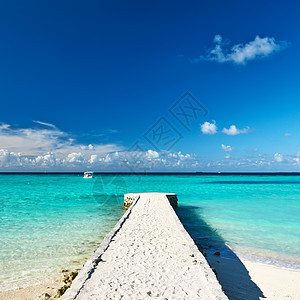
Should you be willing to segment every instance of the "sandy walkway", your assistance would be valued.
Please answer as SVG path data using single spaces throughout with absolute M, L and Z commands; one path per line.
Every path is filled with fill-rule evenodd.
M 94 268 L 89 277 L 77 292 L 76 299 L 145 299 L 149 298 L 168 299 L 227 299 L 202 254 L 193 247 L 193 243 L 179 222 L 166 197 L 162 194 L 141 194 L 140 199 L 133 204 L 126 220 L 113 237 L 108 247 L 101 256 L 101 260 Z M 78 282 L 66 294 L 62 299 L 74 299 L 74 288 L 79 287 Z

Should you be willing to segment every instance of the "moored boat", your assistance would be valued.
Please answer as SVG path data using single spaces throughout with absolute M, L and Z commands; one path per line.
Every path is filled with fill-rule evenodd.
M 94 172 L 88 171 L 86 172 L 84 172 L 84 174 L 83 178 L 94 178 Z

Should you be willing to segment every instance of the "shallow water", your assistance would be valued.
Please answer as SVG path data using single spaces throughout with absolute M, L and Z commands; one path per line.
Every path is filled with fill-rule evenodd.
M 223 256 L 234 256 L 232 249 L 241 256 L 253 260 L 291 268 L 300 268 L 300 176 L 242 175 L 145 175 L 141 176 L 131 175 L 96 175 L 96 179 L 83 179 L 81 175 L 0 175 L 0 237 L 1 241 L 0 254 L 0 289 L 6 289 L 29 285 L 49 279 L 61 268 L 73 268 L 91 255 L 101 240 L 113 227 L 124 212 L 122 208 L 123 194 L 127 192 L 173 192 L 178 194 L 179 204 L 177 212 L 184 225 L 199 245 L 207 252 L 220 251 Z
M 0 257 L 0 285 L 2 289 L 30 285 L 49 278 L 61 268 L 74 268 L 86 258 L 90 256 L 97 245 L 116 223 L 123 213 L 122 206 L 122 197 L 118 197 L 119 203 L 114 201 L 110 204 L 97 203 L 97 197 L 93 197 L 93 186 L 94 180 L 84 180 L 82 176 L 72 175 L 0 175 L 0 236 L 1 240 Z M 98 198 L 109 200 L 108 196 L 99 194 Z

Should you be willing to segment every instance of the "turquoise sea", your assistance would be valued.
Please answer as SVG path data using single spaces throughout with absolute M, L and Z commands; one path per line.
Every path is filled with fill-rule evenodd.
M 124 212 L 122 208 L 123 194 L 127 192 L 147 192 L 152 191 L 177 193 L 179 201 L 177 213 L 185 226 L 197 243 L 206 252 L 220 251 L 221 255 L 234 258 L 234 253 L 247 259 L 290 268 L 300 269 L 300 176 L 264 175 L 106 175 L 99 174 L 93 179 L 83 179 L 81 174 L 47 174 L 13 175 L 1 174 L 0 179 L 0 288 L 4 290 L 31 285 L 50 279 L 58 273 L 61 268 L 75 268 L 91 255 L 103 238 L 113 227 Z

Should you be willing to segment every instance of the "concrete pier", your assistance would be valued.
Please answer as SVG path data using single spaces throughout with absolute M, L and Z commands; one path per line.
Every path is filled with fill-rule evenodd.
M 81 270 L 71 286 L 62 297 L 62 299 L 145 299 L 155 298 L 162 299 L 227 299 L 215 275 L 209 266 L 206 260 L 184 228 L 172 207 L 177 207 L 177 198 L 176 194 L 154 193 L 143 193 L 139 194 L 124 194 L 124 206 L 129 208 L 114 228 L 105 238 L 98 249 Z

